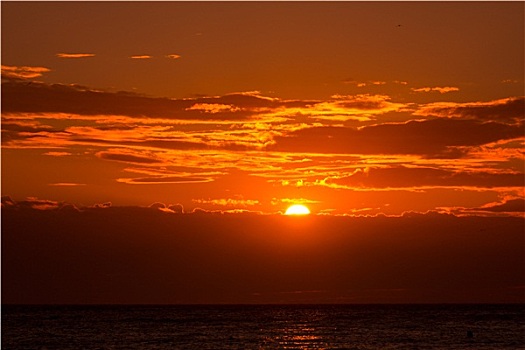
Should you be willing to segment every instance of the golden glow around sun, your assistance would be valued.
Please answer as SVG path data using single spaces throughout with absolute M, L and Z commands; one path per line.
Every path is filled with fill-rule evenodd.
M 310 210 L 305 206 L 300 204 L 296 204 L 291 206 L 286 210 L 285 215 L 306 215 L 310 214 Z

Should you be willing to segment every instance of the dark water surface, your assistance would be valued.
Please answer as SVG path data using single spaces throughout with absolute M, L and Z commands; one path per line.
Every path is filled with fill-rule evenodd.
M 525 349 L 525 305 L 292 305 L 156 306 L 22 306 L 2 305 L 2 349 L 171 349 Z M 467 330 L 472 330 L 473 337 L 467 337 Z

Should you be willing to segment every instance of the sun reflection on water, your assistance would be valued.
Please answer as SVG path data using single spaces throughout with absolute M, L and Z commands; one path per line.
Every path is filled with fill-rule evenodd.
M 299 349 L 303 350 L 312 349 L 327 349 L 329 346 L 329 341 L 325 336 L 327 333 L 323 327 L 317 327 L 308 322 L 289 322 L 276 329 L 275 330 L 275 334 L 268 340 L 279 348 L 282 349 Z

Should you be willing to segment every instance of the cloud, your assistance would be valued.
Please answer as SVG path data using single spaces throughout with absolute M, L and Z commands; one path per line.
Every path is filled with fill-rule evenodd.
M 321 201 L 308 199 L 302 198 L 273 198 L 272 200 L 272 204 L 275 205 L 282 203 L 301 204 L 314 204 L 321 203 Z
M 129 57 L 132 59 L 150 59 L 153 57 L 149 55 L 134 55 Z
M 506 200 L 502 203 L 492 203 L 482 207 L 476 208 L 475 210 L 494 212 L 498 212 L 525 213 L 525 199 L 521 198 L 517 198 L 515 199 L 510 199 Z
M 3 196 L 2 195 L 1 200 L 2 207 L 13 207 L 15 205 L 15 201 L 9 196 Z
M 451 92 L 455 92 L 459 91 L 459 88 L 457 87 L 423 87 L 421 88 L 411 88 L 412 91 L 417 92 L 438 92 L 442 94 Z
M 15 82 L 2 83 L 3 112 L 10 115 L 29 114 L 55 114 L 64 118 L 79 118 L 83 116 L 100 119 L 101 123 L 111 115 L 110 121 L 127 117 L 149 123 L 156 119 L 160 122 L 177 121 L 260 121 L 259 126 L 266 122 L 268 132 L 297 124 L 296 118 L 302 118 L 309 123 L 330 121 L 369 120 L 376 115 L 399 111 L 407 107 L 406 103 L 392 102 L 389 96 L 362 94 L 353 96 L 347 95 L 335 95 L 329 100 L 324 101 L 298 100 L 284 100 L 263 96 L 257 91 L 240 92 L 219 96 L 184 99 L 157 98 L 124 92 L 107 92 L 76 85 L 48 84 L 41 83 L 23 84 Z
M 60 183 L 52 183 L 48 184 L 49 186 L 66 187 L 73 187 L 80 186 L 84 186 L 87 184 L 77 183 L 62 182 Z
M 259 205 L 260 204 L 259 200 L 255 200 L 239 198 L 222 198 L 220 199 L 193 199 L 192 202 L 199 204 L 207 204 L 217 206 L 232 206 L 243 207 Z
M 11 79 L 32 79 L 40 77 L 45 73 L 50 72 L 50 69 L 44 67 L 32 66 L 13 66 L 1 65 L 1 72 L 2 78 Z
M 157 177 L 153 177 L 131 178 L 120 178 L 116 180 L 119 182 L 135 185 L 143 185 L 166 184 L 174 184 L 193 183 L 197 183 L 210 182 L 214 179 L 207 177 L 185 176 L 159 176 Z
M 16 209 L 18 210 L 23 209 L 46 210 L 56 210 L 68 203 L 46 200 L 39 199 L 35 197 L 29 197 L 25 200 L 17 201 L 13 200 L 10 196 L 2 196 L 2 208 L 12 209 Z
M 180 213 L 180 214 L 184 213 L 184 208 L 182 204 L 173 204 L 168 206 L 168 209 L 174 213 Z
M 96 153 L 96 156 L 102 159 L 131 163 L 147 164 L 151 164 L 160 163 L 158 159 L 154 157 L 140 156 L 134 154 L 110 152 L 106 151 L 103 151 Z
M 442 187 L 476 187 L 483 188 L 506 187 L 518 187 L 525 186 L 525 174 L 521 173 L 490 173 L 481 171 L 475 172 L 451 171 L 451 170 L 422 167 L 414 167 L 394 166 L 392 167 L 357 169 L 354 173 L 348 176 L 331 178 L 326 181 L 328 184 L 332 183 L 349 188 L 395 188 Z
M 500 201 L 488 203 L 479 207 L 444 207 L 439 209 L 457 216 L 469 216 L 473 217 L 477 216 L 482 217 L 510 217 L 525 218 L 525 199 L 521 198 L 506 198 Z
M 368 111 L 373 111 L 383 113 L 389 112 L 393 111 L 398 110 L 406 106 L 405 104 L 397 103 L 390 102 L 391 98 L 386 95 L 384 95 L 357 94 L 359 95 L 334 95 L 332 96 L 336 101 L 337 106 L 347 109 L 351 110 Z
M 2 115 L 2 143 L 3 147 L 8 143 L 12 141 L 24 139 L 31 135 L 51 132 L 55 131 L 52 126 L 44 125 L 38 121 L 30 120 L 18 120 L 9 118 Z
M 310 127 L 290 132 L 274 138 L 275 143 L 267 147 L 268 150 L 290 152 L 332 153 L 341 154 L 413 154 L 441 158 L 460 157 L 464 155 L 458 147 L 465 146 L 475 146 L 506 139 L 512 139 L 522 136 L 523 132 L 521 127 L 492 122 L 483 123 L 475 120 L 445 119 L 435 119 L 422 121 L 411 121 L 404 123 L 381 124 L 362 127 L 358 129 L 346 127 Z
M 259 108 L 275 108 L 288 105 L 289 102 L 272 100 L 254 95 L 232 94 L 219 97 L 204 97 L 193 99 L 175 99 L 150 97 L 124 92 L 107 92 L 95 90 L 80 86 L 56 84 L 50 85 L 41 83 L 24 84 L 13 81 L 2 83 L 2 109 L 4 113 L 58 113 L 91 116 L 126 116 L 138 118 L 154 118 L 184 120 L 248 120 Z M 211 108 L 215 113 L 201 113 L 202 109 L 190 109 L 194 106 L 233 106 L 232 108 L 220 110 Z
M 85 58 L 94 57 L 95 55 L 96 54 L 86 53 L 57 53 L 56 56 L 60 58 L 74 58 L 72 59 L 81 58 Z
M 334 123 L 340 123 L 346 121 L 370 121 L 380 115 L 390 112 L 402 111 L 409 104 L 392 102 L 390 97 L 386 95 L 373 95 L 369 94 L 347 95 L 341 95 L 337 94 L 331 96 L 330 100 L 320 101 L 308 101 L 296 102 L 294 107 L 290 104 L 285 105 L 281 110 L 276 110 L 273 115 L 287 117 L 294 121 L 302 121 L 311 123 L 318 122 L 325 124 Z
M 171 59 L 177 59 L 181 58 L 181 55 L 175 54 L 170 54 L 165 56 L 168 58 Z
M 163 203 L 159 202 L 155 202 L 150 205 L 149 208 L 161 211 L 167 213 L 177 214 L 181 214 L 184 212 L 183 207 L 181 204 L 170 205 L 168 206 Z
M 347 79 L 343 81 L 344 84 L 348 84 L 355 85 L 358 87 L 374 86 L 378 86 L 387 84 L 387 82 L 383 81 L 371 81 L 361 82 L 351 79 Z
M 45 153 L 44 154 L 44 155 L 56 157 L 61 157 L 73 155 L 69 152 L 54 151 L 50 151 Z
M 496 121 L 508 123 L 523 123 L 525 120 L 525 97 L 511 97 L 487 102 L 478 102 L 460 103 L 446 102 L 430 103 L 419 108 L 414 114 L 422 116 L 435 116 L 445 118 L 455 118 L 474 119 L 484 121 Z
M 105 202 L 103 203 L 99 203 L 95 204 L 90 208 L 102 209 L 111 208 L 112 206 L 112 202 Z
M 197 103 L 186 109 L 184 110 L 191 111 L 201 111 L 207 113 L 215 114 L 221 112 L 237 112 L 241 110 L 241 109 L 232 105 L 219 104 L 215 103 L 216 104 L 202 103 Z

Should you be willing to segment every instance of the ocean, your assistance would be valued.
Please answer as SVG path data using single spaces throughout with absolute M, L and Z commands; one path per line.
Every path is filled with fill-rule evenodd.
M 38 306 L 3 305 L 1 323 L 1 348 L 5 350 L 46 349 L 91 349 L 142 349 L 355 349 L 525 349 L 525 305 L 448 305 L 218 305 L 138 306 Z

